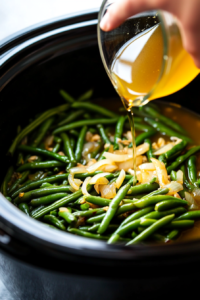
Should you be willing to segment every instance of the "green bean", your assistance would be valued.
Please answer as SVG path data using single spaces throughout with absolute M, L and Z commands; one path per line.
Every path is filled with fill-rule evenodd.
M 82 127 L 86 125 L 87 126 L 91 125 L 106 124 L 113 124 L 117 122 L 118 121 L 118 117 L 114 118 L 106 119 L 100 118 L 102 119 L 97 119 L 83 120 L 72 123 L 61 127 L 56 128 L 53 133 L 54 134 L 55 134 L 71 130 L 72 129 Z
M 57 124 L 58 126 L 62 126 L 66 124 L 68 124 L 73 121 L 77 119 L 79 117 L 83 115 L 84 111 L 85 110 L 78 110 L 76 111 L 75 111 L 71 113 L 64 119 Z
M 88 231 L 88 229 L 92 226 L 79 226 L 79 228 L 78 229 L 82 231 Z
M 177 221 L 174 221 L 167 225 L 165 228 L 170 229 L 185 229 L 190 228 L 194 226 L 194 221 L 192 220 L 181 220 Z
M 175 131 L 168 127 L 164 124 L 160 122 L 158 122 L 150 118 L 145 118 L 145 121 L 153 127 L 158 131 L 171 137 L 171 136 L 175 136 L 183 140 L 187 141 L 191 143 L 193 141 L 190 138 Z
M 8 194 L 11 195 L 17 188 L 20 184 L 24 183 L 24 182 L 28 176 L 30 172 L 28 171 L 26 171 L 22 173 L 20 178 L 16 180 L 12 186 L 9 190 Z
M 19 150 L 24 151 L 30 153 L 41 155 L 43 155 L 47 157 L 49 157 L 55 160 L 60 161 L 64 163 L 68 163 L 69 161 L 68 157 L 54 153 L 51 151 L 45 150 L 38 148 L 36 148 L 29 146 L 24 145 L 20 145 L 18 148 Z
M 96 158 L 97 156 L 100 152 L 102 148 L 103 144 L 103 143 L 101 140 L 99 143 L 98 141 L 98 146 L 97 147 L 91 154 L 91 158 Z
M 93 223 L 97 223 L 101 222 L 104 217 L 106 213 L 102 213 L 104 214 L 93 216 L 95 217 L 91 217 L 86 220 L 86 223 L 93 224 Z
M 61 207 L 65 206 L 72 202 L 73 202 L 82 195 L 82 191 L 80 190 L 78 190 L 78 191 L 59 200 L 58 200 L 52 204 L 43 208 L 39 211 L 33 214 L 32 217 L 36 219 L 37 219 L 48 213 L 53 210 L 58 208 Z
M 80 209 L 83 211 L 88 210 L 90 207 L 91 206 L 87 203 L 82 204 L 80 205 Z
M 78 137 L 79 136 L 79 132 L 76 130 L 73 129 L 69 130 L 69 133 L 75 137 Z
M 14 202 L 17 203 L 26 202 L 32 199 L 34 199 L 49 195 L 57 193 L 68 192 L 72 191 L 71 190 L 71 186 L 50 186 L 52 187 L 47 187 L 34 190 L 24 193 L 21 197 L 20 195 L 14 199 Z
M 19 166 L 23 164 L 24 162 L 24 158 L 23 153 L 19 152 L 18 155 L 17 159 L 16 166 Z
M 59 167 L 65 167 L 66 165 L 65 163 L 58 161 L 53 160 L 51 161 L 39 162 L 35 162 L 27 163 L 21 166 L 17 169 L 17 172 L 23 172 L 27 170 L 41 169 L 45 169 Z
M 154 118 L 155 118 L 163 122 L 167 125 L 174 129 L 175 130 L 183 134 L 187 134 L 187 132 L 181 127 L 183 126 L 181 126 L 170 118 L 167 117 L 162 114 L 161 114 L 152 107 L 146 106 L 143 107 L 143 108 L 145 112 L 146 112 Z
M 186 174 L 186 170 L 184 165 L 182 165 L 181 168 L 180 168 L 183 173 L 183 180 L 184 186 L 190 191 L 194 191 L 192 190 L 196 187 L 192 184 L 188 182 L 190 181 L 187 180 Z
M 163 217 L 171 214 L 175 214 L 175 216 L 185 213 L 187 210 L 183 207 L 178 207 L 170 210 L 162 211 L 153 211 L 145 215 L 143 218 L 158 219 L 162 218 Z
M 172 170 L 170 175 L 171 179 L 171 180 L 176 181 L 177 179 L 177 175 L 175 171 L 173 170 Z
M 36 209 L 31 210 L 30 216 L 33 217 L 33 215 L 37 213 L 43 209 L 44 208 L 46 207 L 43 205 L 40 206 L 35 208 Z
M 89 232 L 84 231 L 74 228 L 68 228 L 68 231 L 71 233 L 82 236 L 89 238 L 97 239 L 102 240 L 108 240 L 109 237 L 98 234 L 94 234 Z
M 112 244 L 118 241 L 121 236 L 123 236 L 129 232 L 132 231 L 137 228 L 140 224 L 140 219 L 135 219 L 137 220 L 134 220 L 128 223 L 122 227 L 121 225 L 111 236 L 108 241 L 108 244 Z
M 154 205 L 162 201 L 166 201 L 164 200 L 171 201 L 169 200 L 174 201 L 177 199 L 173 197 L 168 195 L 157 195 L 155 196 L 151 196 L 143 198 L 135 202 L 134 201 L 135 206 L 139 208 L 143 208 L 147 206 Z
M 132 177 L 124 186 L 119 189 L 116 195 L 111 202 L 104 218 L 102 221 L 98 231 L 98 233 L 103 234 L 101 233 L 105 232 L 107 228 L 115 214 L 118 208 L 119 204 L 123 199 L 127 193 L 133 183 L 133 179 Z
M 192 184 L 195 184 L 197 180 L 197 176 L 196 161 L 196 157 L 197 156 L 193 155 L 189 157 L 188 162 L 188 175 L 189 179 Z
M 58 200 L 68 195 L 67 193 L 55 193 L 55 194 L 44 196 L 39 198 L 35 198 L 30 201 L 30 204 L 33 206 L 46 205 L 56 201 L 57 200 Z
M 143 124 L 134 122 L 135 130 L 148 132 L 153 130 L 152 127 L 148 126 L 147 124 Z
M 172 159 L 174 155 L 180 151 L 182 151 L 187 145 L 187 141 L 184 140 L 182 141 L 181 142 L 174 146 L 173 147 L 173 148 L 164 153 L 164 157 L 165 156 L 167 160 L 170 159 Z
M 98 223 L 91 226 L 88 226 L 88 230 L 87 231 L 94 233 L 96 233 L 100 225 L 100 223 Z
M 115 150 L 119 149 L 118 140 L 119 138 L 120 140 L 122 136 L 124 123 L 126 119 L 126 117 L 122 116 L 120 116 L 116 125 L 114 139 L 114 150 Z
M 110 206 L 108 205 L 112 202 L 111 201 L 110 199 L 102 198 L 103 197 L 88 195 L 90 196 L 85 195 L 87 196 L 84 196 L 84 198 L 87 202 L 97 205 L 104 207 L 102 206 Z
M 182 215 L 176 218 L 175 220 L 193 220 L 200 219 L 200 210 L 195 210 L 197 211 L 192 211 L 186 212 Z
M 100 223 L 96 223 L 98 224 L 94 224 L 93 226 L 89 226 L 88 230 L 86 231 L 91 232 L 95 232 L 93 233 L 97 232 L 98 229 L 100 225 Z M 118 227 L 118 225 L 114 224 L 110 224 L 108 227 L 107 231 L 113 231 L 117 229 Z
M 177 238 L 179 234 L 179 230 L 175 229 L 171 231 L 167 234 L 166 238 L 170 240 L 173 240 Z
M 79 217 L 90 217 L 92 216 L 101 214 L 105 212 L 104 208 L 97 208 L 93 209 L 85 211 L 80 211 L 72 213 L 74 214 L 74 216 Z
M 128 195 L 136 195 L 138 194 L 150 192 L 158 189 L 159 187 L 159 185 L 155 182 L 153 183 L 147 183 L 139 185 L 137 185 L 133 187 L 130 188 L 128 192 Z
M 3 182 L 1 186 L 1 191 L 4 196 L 7 196 L 8 194 L 8 184 L 11 179 L 12 175 L 14 171 L 14 169 L 12 165 L 8 170 L 5 177 Z
M 131 222 L 142 217 L 147 214 L 151 212 L 154 208 L 153 206 L 150 206 L 135 212 L 128 217 L 121 223 L 120 227 L 122 227 L 130 222 Z
M 110 145 L 111 143 L 111 142 L 108 137 L 104 128 L 102 124 L 98 124 L 97 127 L 99 130 L 100 135 L 105 144 Z
M 80 102 L 76 102 L 72 104 L 73 109 L 74 108 L 78 108 L 85 109 L 86 111 L 90 110 L 89 111 L 97 112 L 97 113 L 102 115 L 108 117 L 112 118 L 119 117 L 118 114 L 114 113 L 114 112 L 107 109 L 101 106 L 94 104 L 85 102 L 81 103 Z
M 156 157 L 153 153 L 152 144 L 150 140 L 151 139 L 145 139 L 144 142 L 149 144 L 149 149 L 146 154 L 147 154 L 148 161 L 151 162 L 151 158 L 156 158 Z
M 73 151 L 75 150 L 76 142 L 74 137 L 70 137 L 70 145 Z
M 78 98 L 77 101 L 79 102 L 83 101 L 88 100 L 92 97 L 93 93 L 93 90 L 91 89 L 87 91 Z
M 60 89 L 62 90 L 59 90 L 60 95 L 69 103 L 71 103 L 75 102 L 75 99 L 64 90 Z
M 135 209 L 135 207 L 134 203 L 127 203 L 129 204 L 125 204 L 119 207 L 116 213 L 116 216 L 120 215 L 127 212 Z
M 54 225 L 61 230 L 65 231 L 66 229 L 66 228 L 58 218 L 53 215 L 45 215 L 44 217 L 44 221 L 48 222 Z
M 35 189 L 39 187 L 44 183 L 55 183 L 64 180 L 68 179 L 69 172 L 65 174 L 56 175 L 49 177 L 47 177 L 43 179 L 37 180 L 39 181 L 29 182 L 17 190 L 12 194 L 11 195 L 12 198 L 15 198 L 19 193 L 26 192 L 30 190 Z
M 167 172 L 169 173 L 173 170 L 175 170 L 186 160 L 192 155 L 199 151 L 200 151 L 200 146 L 197 146 L 192 148 L 187 152 L 185 152 L 187 153 L 183 155 L 178 157 L 168 168 L 167 166 Z
M 62 141 L 62 139 L 60 137 L 56 136 L 54 136 L 54 141 L 55 143 L 59 143 L 59 145 Z
M 154 191 L 149 194 L 146 195 L 142 198 L 144 199 L 149 198 L 151 196 L 162 195 L 166 195 L 169 191 L 169 189 L 167 188 L 161 188 L 159 189 Z
M 31 145 L 33 146 L 31 147 L 37 147 L 41 142 L 46 134 L 46 133 L 50 127 L 53 123 L 55 119 L 55 117 L 51 117 L 53 118 L 50 118 L 44 121 L 39 128 L 37 132 L 37 136 L 34 140 Z
M 160 202 L 155 205 L 155 210 L 159 211 L 163 211 L 169 209 L 180 206 L 181 205 L 185 206 L 189 203 L 185 200 L 180 199 L 176 198 L 175 198 L 175 199 L 171 201 L 171 200 L 164 201 Z
M 69 107 L 68 103 L 54 108 L 50 109 L 41 114 L 41 115 L 30 124 L 21 131 L 16 137 L 9 149 L 8 152 L 12 157 L 14 153 L 17 146 L 21 140 L 31 132 L 38 126 L 47 119 L 56 114 L 63 111 L 67 110 Z
M 52 215 L 57 216 L 58 214 L 56 210 L 52 211 L 51 210 L 50 215 Z
M 18 207 L 19 209 L 27 215 L 30 216 L 30 210 L 29 206 L 25 203 L 20 203 Z
M 57 143 L 53 148 L 52 153 L 57 153 L 59 151 L 60 147 L 60 143 Z
M 63 218 L 66 222 L 70 224 L 74 222 L 78 222 L 77 221 L 76 217 L 72 214 L 70 207 L 69 209 L 68 207 L 66 211 L 59 211 L 58 215 Z
M 68 165 L 68 168 L 73 167 L 76 163 L 76 160 L 75 155 L 70 143 L 70 140 L 67 134 L 65 133 L 61 133 L 61 137 L 63 141 L 64 149 L 65 154 L 68 156 L 70 164 L 70 167 Z
M 174 214 L 166 216 L 161 219 L 157 221 L 142 232 L 135 237 L 135 238 L 125 245 L 131 245 L 140 242 L 148 238 L 154 233 L 172 221 L 174 217 Z
M 146 132 L 142 133 L 136 137 L 135 142 L 137 147 L 139 145 L 144 141 L 146 142 L 145 139 L 147 139 L 155 134 L 157 132 L 153 129 L 150 130 L 149 130 Z M 149 141 L 148 139 L 147 141 Z M 151 146 L 150 147 L 151 149 Z

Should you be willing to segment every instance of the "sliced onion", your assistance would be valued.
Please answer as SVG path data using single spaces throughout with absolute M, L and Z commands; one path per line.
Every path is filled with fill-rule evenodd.
M 91 177 L 89 177 L 85 178 L 85 179 L 82 186 L 82 191 L 83 195 L 90 195 L 87 191 L 87 185 L 90 183 Z
M 169 189 L 169 190 L 168 194 L 171 195 L 172 195 L 181 191 L 182 189 L 183 191 L 183 185 L 176 181 L 173 181 L 171 182 L 165 186 L 165 187 Z
M 156 177 L 157 177 L 156 171 L 153 171 L 143 170 L 142 169 L 140 178 L 140 183 L 147 183 L 154 179 Z
M 190 193 L 186 192 L 185 193 L 185 198 L 188 203 L 189 207 L 190 210 L 194 209 L 198 209 L 198 208 L 197 204 L 196 204 L 194 199 Z
M 165 153 L 173 148 L 174 144 L 172 143 L 167 143 L 169 144 L 165 145 L 157 150 L 152 154 L 156 155 L 160 155 Z
M 122 169 L 120 172 L 120 173 L 115 183 L 116 188 L 118 188 L 118 190 L 121 186 L 124 180 L 126 175 L 124 170 Z
M 65 207 L 60 207 L 59 210 L 61 212 L 69 212 L 69 209 Z
M 119 168 L 114 164 L 110 165 L 105 165 L 100 168 L 101 171 L 106 172 L 112 173 L 113 172 L 117 170 Z
M 69 170 L 70 174 L 84 173 L 88 173 L 87 168 L 86 170 L 85 166 L 81 167 L 76 167 L 72 168 Z
M 133 157 L 133 154 L 129 154 L 125 155 L 117 154 L 106 152 L 104 154 L 104 158 L 105 156 L 108 160 L 109 159 L 114 162 L 123 162 L 128 160 Z
M 199 188 L 195 188 L 193 191 L 194 196 L 196 197 L 200 197 L 200 189 Z
M 79 179 L 74 179 L 74 175 L 70 174 L 69 173 L 68 180 L 70 185 L 75 191 L 79 190 L 79 188 L 82 183 L 83 182 Z
M 128 160 L 123 162 L 116 163 L 117 165 L 119 170 L 120 170 L 124 169 L 122 170 L 127 171 L 129 169 L 133 169 L 133 158 L 132 158 Z M 138 166 L 142 164 L 143 162 L 143 156 L 139 156 L 137 157 L 136 158 L 136 166 Z
M 110 173 L 106 172 L 105 173 L 101 173 L 94 176 L 92 178 L 90 182 L 90 184 L 107 184 L 108 182 L 108 181 L 105 177 L 106 175 L 110 175 Z M 105 182 L 107 183 L 100 183 L 102 179 L 107 181 Z
M 171 137 L 170 139 L 175 142 L 175 145 L 180 144 L 178 143 L 182 142 L 182 139 L 181 139 L 177 137 Z
M 101 193 L 101 197 L 108 199 L 113 199 L 116 195 L 116 188 L 114 183 L 113 183 L 109 185 L 101 185 L 99 188 Z
M 149 171 L 154 170 L 155 170 L 155 167 L 153 163 L 143 163 L 145 164 L 141 164 L 139 167 L 140 170 L 151 170 Z
M 183 173 L 180 169 L 178 172 L 177 170 L 177 180 L 176 181 L 182 184 L 183 184 Z
M 112 165 L 112 161 L 108 159 L 104 159 L 102 160 L 101 160 L 94 164 L 86 168 L 86 169 L 88 173 L 92 173 L 99 169 L 101 166 L 106 165 Z
M 136 148 L 136 156 L 142 155 L 142 154 L 146 153 L 149 149 L 149 144 L 147 143 L 143 143 L 145 144 L 140 145 L 137 147 Z
M 169 183 L 167 171 L 165 166 L 164 163 L 154 158 L 151 158 L 151 160 L 154 165 L 156 169 L 157 176 L 159 184 L 161 188 L 165 187 L 165 185 Z

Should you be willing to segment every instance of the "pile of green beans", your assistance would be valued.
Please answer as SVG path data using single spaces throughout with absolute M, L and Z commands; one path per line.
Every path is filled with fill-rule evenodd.
M 186 200 L 185 191 L 191 194 L 200 190 L 200 181 L 197 160 L 200 150 L 200 146 L 195 145 L 185 130 L 177 123 L 162 114 L 156 104 L 149 104 L 142 108 L 134 108 L 136 136 L 136 147 L 146 142 L 150 148 L 145 154 L 148 162 L 151 163 L 154 157 L 163 163 L 172 181 L 178 181 L 178 175 L 177 171 L 181 170 L 183 175 L 183 190 L 179 192 L 178 197 L 171 196 L 168 187 L 160 187 L 158 177 L 153 178 L 150 182 L 139 184 L 136 178 L 131 175 L 126 171 L 124 180 L 120 188 L 116 190 L 116 195 L 111 199 L 103 198 L 96 191 L 94 185 L 88 184 L 87 189 L 88 194 L 84 196 L 81 187 L 75 191 L 70 184 L 70 172 L 71 168 L 88 163 L 83 155 L 86 143 L 91 143 L 90 138 L 97 137 L 93 142 L 96 147 L 88 154 L 87 159 L 94 159 L 98 161 L 105 159 L 104 154 L 111 148 L 115 151 L 126 147 L 131 148 L 132 142 L 122 143 L 127 140 L 126 132 L 130 130 L 126 115 L 122 115 L 90 102 L 93 92 L 92 90 L 87 91 L 76 99 L 63 90 L 59 90 L 60 96 L 68 103 L 43 112 L 22 130 L 18 127 L 17 135 L 8 151 L 14 163 L 8 169 L 1 187 L 2 194 L 12 203 L 28 216 L 38 220 L 46 226 L 88 238 L 105 241 L 109 244 L 120 243 L 131 245 L 142 242 L 164 243 L 174 241 L 180 236 L 181 232 L 194 226 L 194 222 L 200 218 L 200 209 L 190 210 L 190 203 Z M 159 156 L 154 155 L 153 141 L 161 135 L 170 137 L 175 136 L 182 140 L 166 152 Z M 76 173 L 74 177 L 83 181 L 88 177 L 92 177 L 103 172 L 98 170 L 92 173 Z M 120 173 L 120 169 L 106 175 L 109 184 L 115 183 Z

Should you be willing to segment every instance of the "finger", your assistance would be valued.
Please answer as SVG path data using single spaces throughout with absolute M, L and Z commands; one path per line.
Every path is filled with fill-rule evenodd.
M 179 25 L 181 32 L 183 44 L 183 46 L 187 52 L 191 55 L 197 67 L 200 68 L 200 50 L 199 52 L 200 46 L 200 33 L 199 35 L 200 27 L 200 1 L 193 0 L 193 5 L 188 5 L 185 9 L 181 17 L 182 22 Z
M 109 31 L 114 29 L 119 26 L 128 18 L 132 16 L 141 12 L 142 12 L 155 9 L 164 9 L 169 11 L 169 7 L 167 6 L 172 5 L 171 1 L 165 0 L 119 0 L 115 2 L 109 7 L 100 24 L 100 28 L 105 31 Z

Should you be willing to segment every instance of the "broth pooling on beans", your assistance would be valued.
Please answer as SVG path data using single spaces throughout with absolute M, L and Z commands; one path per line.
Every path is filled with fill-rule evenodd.
M 42 113 L 23 129 L 19 132 L 9 150 L 15 164 L 10 166 L 1 187 L 4 196 L 30 217 L 34 218 L 53 228 L 90 238 L 104 240 L 110 244 L 119 242 L 128 245 L 139 243 L 169 243 L 181 240 L 200 237 L 200 161 L 200 142 L 198 134 L 199 118 L 186 110 L 170 105 L 158 105 L 151 103 L 141 108 L 133 108 L 135 115 L 136 141 L 136 181 L 133 165 L 132 137 L 127 117 L 121 108 L 116 112 L 89 101 L 92 95 L 91 89 L 76 100 L 63 90 L 59 92 L 68 103 Z

